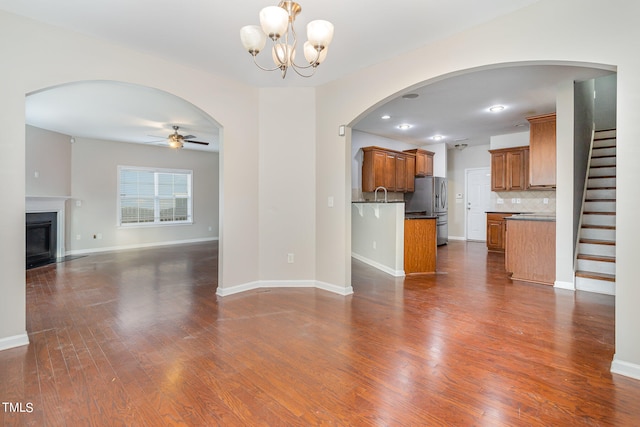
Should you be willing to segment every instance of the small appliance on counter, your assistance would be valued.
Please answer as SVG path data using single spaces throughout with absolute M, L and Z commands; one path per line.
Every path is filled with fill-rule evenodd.
M 411 193 L 405 193 L 405 214 L 410 214 L 423 213 L 430 216 L 436 216 L 437 234 L 437 245 L 443 245 L 448 243 L 448 213 L 447 190 L 447 179 L 442 177 L 415 177 L 415 191 Z

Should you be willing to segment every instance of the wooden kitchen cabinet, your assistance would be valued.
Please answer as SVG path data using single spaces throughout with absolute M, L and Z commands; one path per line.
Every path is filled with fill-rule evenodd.
M 507 226 L 507 233 L 505 247 L 505 270 L 511 274 L 511 279 L 550 285 L 554 285 L 556 269 L 556 220 L 520 220 L 516 216 L 506 220 Z
M 531 188 L 552 188 L 556 186 L 556 114 L 554 113 L 526 118 L 530 124 L 529 172 L 529 184 Z
M 436 271 L 437 245 L 437 231 L 435 218 L 425 218 L 421 219 L 404 219 L 404 268 L 405 274 L 420 273 L 431 273 Z
M 403 152 L 408 153 L 415 155 L 415 176 L 421 177 L 428 176 L 433 176 L 434 166 L 434 153 L 426 150 L 420 149 L 413 149 L 411 150 L 406 150 Z
M 489 150 L 491 157 L 491 191 L 520 191 L 527 190 L 529 186 L 528 180 L 529 174 L 528 168 L 529 162 L 529 147 L 525 146 L 521 147 L 516 147 L 492 150 Z
M 362 148 L 364 154 L 362 172 L 362 192 L 374 192 L 376 188 L 381 186 L 386 188 L 389 192 L 408 192 L 414 190 L 415 163 L 415 155 L 411 154 L 379 147 L 373 146 Z
M 511 216 L 513 213 L 487 213 L 486 242 L 488 251 L 503 252 L 505 251 L 506 234 L 506 222 L 505 218 Z

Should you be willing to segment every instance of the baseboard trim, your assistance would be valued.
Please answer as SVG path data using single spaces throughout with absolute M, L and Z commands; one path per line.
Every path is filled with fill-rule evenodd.
M 352 252 L 351 256 L 357 260 L 367 264 L 390 275 L 394 277 L 404 277 L 405 275 L 404 270 L 395 270 L 388 266 L 382 264 L 378 262 Z
M 154 248 L 168 246 L 190 244 L 217 241 L 219 237 L 214 237 L 212 238 L 202 238 L 182 240 L 161 242 L 146 243 L 140 244 L 105 247 L 100 248 L 84 249 L 67 251 L 65 255 L 84 255 L 107 252 L 113 252 L 125 250 L 137 249 Z
M 21 346 L 28 345 L 29 343 L 29 339 L 26 332 L 23 334 L 17 335 L 4 338 L 0 339 L 0 351 L 9 349 Z
M 353 294 L 353 289 L 351 286 L 343 287 L 324 282 L 312 280 L 270 280 L 266 281 L 256 281 L 230 287 L 226 288 L 217 288 L 216 295 L 223 297 L 249 291 L 258 289 L 271 288 L 314 288 L 324 290 L 344 296 Z
M 448 240 L 465 241 L 467 240 L 466 237 L 458 236 L 448 236 Z M 479 240 L 476 242 L 485 242 Z
M 575 291 L 575 285 L 573 282 L 559 281 L 555 281 L 554 283 L 554 287 L 560 289 Z
M 629 377 L 635 379 L 640 380 L 640 365 L 633 363 L 620 360 L 614 355 L 610 371 L 613 373 Z

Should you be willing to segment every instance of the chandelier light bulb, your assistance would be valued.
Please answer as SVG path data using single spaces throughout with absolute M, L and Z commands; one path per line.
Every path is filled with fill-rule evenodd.
M 246 50 L 253 55 L 259 53 L 264 47 L 266 43 L 266 35 L 260 26 L 254 25 L 249 25 L 241 28 L 240 35 L 241 33 L 241 41 L 245 49 Z
M 305 58 L 311 65 L 316 66 L 323 62 L 327 55 L 328 48 L 324 48 L 319 52 L 308 40 L 304 45 L 304 52 Z
M 262 29 L 266 35 L 275 41 L 287 32 L 289 20 L 289 16 L 286 10 L 278 6 L 269 6 L 262 9 L 259 15 Z
M 323 20 L 315 20 L 310 22 L 307 26 L 307 37 L 310 44 L 314 47 L 327 47 L 331 42 L 333 38 L 334 30 L 334 26 L 330 22 Z

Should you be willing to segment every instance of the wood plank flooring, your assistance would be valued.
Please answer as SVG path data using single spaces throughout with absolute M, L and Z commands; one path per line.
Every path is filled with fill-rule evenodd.
M 354 260 L 353 267 L 354 295 L 346 297 L 315 289 L 264 289 L 221 298 L 216 296 L 217 244 L 203 244 L 95 255 L 27 271 L 27 327 L 31 344 L 0 352 L 0 401 L 33 405 L 30 413 L 0 408 L 0 426 L 302 426 L 325 425 L 346 426 L 566 426 L 571 425 L 640 426 L 640 382 L 608 372 L 614 351 L 614 297 L 554 289 L 547 286 L 512 282 L 504 275 L 503 254 L 488 253 L 483 243 L 453 242 L 438 249 L 438 273 L 396 279 Z

